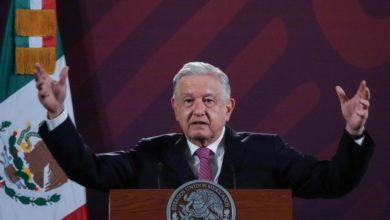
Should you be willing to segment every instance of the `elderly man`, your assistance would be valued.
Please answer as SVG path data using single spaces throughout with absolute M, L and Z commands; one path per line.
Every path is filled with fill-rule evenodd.
M 373 151 L 373 141 L 365 130 L 365 125 L 368 115 L 370 93 L 365 81 L 362 81 L 355 95 L 349 100 L 340 86 L 335 89 L 340 100 L 342 113 L 346 122 L 345 130 L 341 136 L 338 149 L 331 161 L 320 161 L 310 156 L 305 155 L 288 146 L 278 135 L 243 132 L 237 132 L 226 125 L 235 107 L 235 101 L 231 97 L 228 77 L 218 68 L 206 63 L 192 62 L 184 65 L 175 76 L 173 80 L 173 95 L 171 103 L 176 119 L 180 125 L 183 133 L 163 135 L 141 139 L 134 148 L 127 151 L 95 155 L 85 144 L 68 116 L 63 104 L 66 92 L 67 67 L 62 70 L 60 80 L 55 82 L 46 74 L 40 65 L 36 66 L 35 76 L 39 99 L 48 112 L 48 120 L 39 128 L 41 136 L 60 165 L 71 179 L 87 187 L 102 190 L 114 188 L 176 188 L 184 183 L 198 178 L 211 180 L 227 188 L 292 188 L 293 195 L 306 198 L 319 197 L 340 197 L 355 187 L 363 176 Z

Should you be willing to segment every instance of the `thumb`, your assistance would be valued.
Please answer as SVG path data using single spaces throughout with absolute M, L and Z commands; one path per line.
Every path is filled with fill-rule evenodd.
M 367 84 L 365 80 L 362 80 L 358 89 L 357 94 L 359 94 L 360 97 L 368 100 L 370 99 L 370 92 L 368 86 L 367 88 Z
M 348 97 L 347 96 L 345 93 L 345 92 L 340 86 L 336 86 L 335 89 L 339 99 L 341 105 L 342 104 L 343 104 L 348 101 Z
M 66 84 L 67 76 L 68 78 L 69 67 L 67 66 L 65 66 L 62 70 L 60 74 L 60 78 L 59 83 L 60 85 L 64 85 Z

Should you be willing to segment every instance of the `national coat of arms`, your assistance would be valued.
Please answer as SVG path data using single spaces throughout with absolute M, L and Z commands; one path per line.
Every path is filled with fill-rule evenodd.
M 50 191 L 63 185 L 69 179 L 55 161 L 44 143 L 40 138 L 38 133 L 32 130 L 30 123 L 27 122 L 25 128 L 19 132 L 18 129 L 11 129 L 12 122 L 8 121 L 3 121 L 0 125 L 0 183 L 0 187 L 9 197 L 26 205 L 35 205 L 42 206 L 56 203 L 61 200 L 61 195 L 54 193 L 51 194 Z
M 171 196 L 168 203 L 166 211 L 166 218 L 172 220 L 194 220 L 198 219 L 217 220 L 226 220 L 235 219 L 235 213 L 236 213 L 234 201 L 228 192 L 222 186 L 210 181 L 198 180 L 194 180 L 179 187 Z

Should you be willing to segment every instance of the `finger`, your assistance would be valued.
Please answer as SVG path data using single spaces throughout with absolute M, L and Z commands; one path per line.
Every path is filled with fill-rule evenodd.
M 360 111 L 356 111 L 356 113 L 360 118 L 365 119 L 368 117 L 368 111 L 362 110 Z
M 60 74 L 60 78 L 59 83 L 60 85 L 64 85 L 66 84 L 66 80 L 68 76 L 69 68 L 68 66 L 65 66 L 62 70 Z
M 344 90 L 339 86 L 336 86 L 336 92 L 340 101 L 341 104 L 346 103 L 344 102 L 348 101 L 348 99 L 347 95 L 346 95 Z
M 367 97 L 366 91 L 367 87 L 366 82 L 365 80 L 362 80 L 359 86 L 357 93 L 360 97 L 365 98 Z
M 40 81 L 40 77 L 36 71 L 34 71 L 33 75 L 34 79 L 36 82 Z
M 39 81 L 37 82 L 36 83 L 36 88 L 39 90 L 41 90 L 44 84 L 44 81 Z
M 370 100 L 371 94 L 370 95 L 370 90 L 367 86 L 366 88 L 365 95 L 365 99 L 368 100 Z
M 36 87 L 37 89 L 41 89 L 44 83 L 44 80 L 39 72 L 40 71 L 36 68 L 38 67 L 36 67 L 33 74 L 35 82 L 36 82 Z
M 363 80 L 360 82 L 359 89 L 360 91 L 364 91 L 367 86 L 366 87 L 366 82 L 367 81 Z
M 42 98 L 46 98 L 51 95 L 50 94 L 50 93 L 44 90 L 40 90 L 38 93 L 38 95 Z
M 36 63 L 35 67 L 36 71 L 36 72 L 42 80 L 46 79 L 46 78 L 48 75 L 40 63 Z
M 361 105 L 362 103 L 363 109 L 368 109 L 370 105 L 370 102 L 368 100 L 362 99 L 360 101 Z
M 35 64 L 34 72 L 33 75 L 36 82 L 39 82 L 43 80 L 43 79 L 40 73 L 39 64 L 37 64 L 39 63 Z

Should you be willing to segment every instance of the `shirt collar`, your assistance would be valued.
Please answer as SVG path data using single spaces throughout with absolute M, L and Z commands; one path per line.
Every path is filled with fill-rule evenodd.
M 215 154 L 217 154 L 217 150 L 224 136 L 225 131 L 225 127 L 224 126 L 220 136 L 219 135 L 218 139 L 206 147 L 209 149 Z M 193 155 L 195 152 L 199 147 L 191 142 L 187 139 L 187 143 L 189 147 L 191 155 Z

